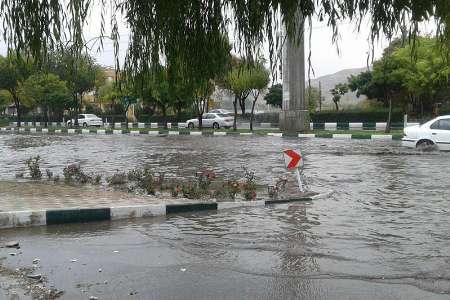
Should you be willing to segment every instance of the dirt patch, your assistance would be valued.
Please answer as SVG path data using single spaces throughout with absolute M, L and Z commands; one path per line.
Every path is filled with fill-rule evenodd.
M 39 280 L 28 278 L 26 274 L 31 274 L 34 270 L 31 268 L 23 268 L 12 270 L 7 268 L 1 264 L 2 259 L 0 259 L 0 296 L 3 294 L 12 299 L 33 299 L 49 300 L 56 299 L 62 296 L 64 292 L 48 286 L 45 277 L 40 278 Z

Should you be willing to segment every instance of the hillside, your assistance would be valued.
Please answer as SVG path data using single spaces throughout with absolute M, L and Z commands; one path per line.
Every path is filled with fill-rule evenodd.
M 330 90 L 338 83 L 347 83 L 347 78 L 351 75 L 357 75 L 362 72 L 367 70 L 367 66 L 362 68 L 348 69 L 342 70 L 333 74 L 322 76 L 315 79 L 311 79 L 311 86 L 319 88 L 319 82 L 321 82 L 322 90 L 322 94 L 325 98 L 325 102 L 323 103 L 323 107 L 334 107 L 334 103 L 332 101 L 332 96 Z M 367 98 L 364 96 L 356 97 L 356 92 L 349 92 L 342 97 L 339 104 L 343 107 L 356 105 Z

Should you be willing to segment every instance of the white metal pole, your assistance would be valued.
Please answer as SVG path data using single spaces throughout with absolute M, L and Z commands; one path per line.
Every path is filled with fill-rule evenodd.
M 298 183 L 300 192 L 304 192 L 303 186 L 300 175 L 299 168 L 296 168 L 296 172 L 295 170 L 296 174 Z

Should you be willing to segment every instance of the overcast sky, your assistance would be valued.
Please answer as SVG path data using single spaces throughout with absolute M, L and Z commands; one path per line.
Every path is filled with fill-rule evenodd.
M 344 69 L 366 67 L 368 55 L 370 48 L 367 38 L 369 33 L 369 28 L 362 26 L 360 32 L 356 32 L 354 28 L 354 24 L 347 23 L 341 24 L 339 28 L 340 36 L 338 43 L 340 52 L 338 52 L 335 44 L 332 43 L 332 31 L 325 24 L 316 22 L 313 26 L 311 45 L 312 53 L 312 65 L 315 75 L 311 74 L 311 79 L 325 75 L 334 73 Z M 103 51 L 99 53 L 95 52 L 92 53 L 100 64 L 106 66 L 114 66 L 114 55 L 111 41 L 105 39 Z M 121 35 L 120 46 L 120 54 L 122 62 L 127 48 L 129 31 L 124 24 L 120 24 L 119 29 Z M 99 17 L 91 17 L 90 23 L 86 28 L 86 39 L 99 35 Z M 388 45 L 387 39 L 382 39 L 374 44 L 374 55 L 375 59 L 380 57 L 383 49 Z M 0 41 L 0 53 L 4 56 L 6 49 L 5 44 Z M 305 44 L 306 49 L 305 53 L 308 55 L 310 45 L 307 40 Z

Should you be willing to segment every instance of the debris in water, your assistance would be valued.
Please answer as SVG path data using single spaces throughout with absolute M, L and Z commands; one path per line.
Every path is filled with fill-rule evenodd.
M 20 247 L 19 242 L 17 241 L 11 241 L 9 242 L 8 242 L 5 244 L 6 248 L 15 248 L 19 249 Z
M 31 279 L 40 280 L 42 278 L 42 274 L 28 274 L 27 277 Z

